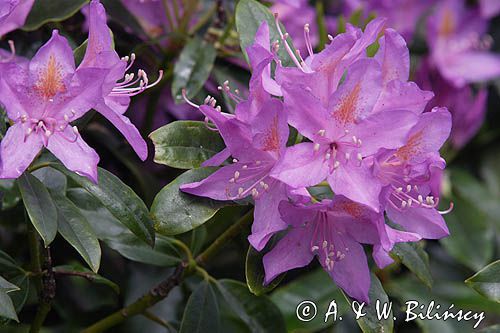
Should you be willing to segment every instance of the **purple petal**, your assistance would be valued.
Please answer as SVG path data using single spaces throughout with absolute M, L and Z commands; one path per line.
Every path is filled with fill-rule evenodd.
M 288 113 L 288 122 L 294 127 L 303 135 L 311 139 L 317 136 L 318 130 L 332 128 L 332 120 L 326 108 L 324 108 L 319 100 L 310 92 L 305 87 L 298 84 L 284 84 L 282 88 L 285 106 Z
M 309 264 L 313 258 L 310 247 L 311 237 L 311 232 L 306 228 L 294 228 L 289 231 L 278 243 L 273 249 L 264 256 L 263 261 L 265 273 L 265 284 L 269 283 L 276 277 L 282 273 L 292 269 L 303 267 Z
M 280 213 L 278 208 L 281 201 L 288 199 L 286 185 L 278 181 L 275 181 L 269 184 L 269 191 L 263 192 L 263 194 L 255 199 L 254 221 L 252 225 L 252 233 L 248 238 L 250 243 L 257 251 L 261 251 L 265 246 L 271 237 L 278 231 L 286 229 L 287 225 L 280 217 Z
M 370 115 L 382 89 L 382 82 L 380 65 L 374 59 L 362 59 L 350 66 L 345 81 L 331 97 L 328 109 L 339 126 L 342 130 L 347 126 L 351 125 Z
M 62 93 L 66 91 L 67 87 L 67 80 L 71 77 L 75 70 L 75 66 L 73 52 L 66 38 L 60 36 L 57 30 L 53 30 L 52 37 L 46 44 L 41 47 L 32 59 L 29 65 L 29 70 L 34 80 L 35 91 L 42 97 L 47 100 L 54 97 L 58 93 Z
M 335 194 L 344 196 L 356 202 L 366 205 L 377 212 L 380 211 L 380 206 L 379 197 L 381 190 L 381 185 L 377 179 L 373 175 L 370 169 L 364 163 L 360 166 L 352 165 L 346 165 L 342 164 L 328 177 L 328 181 Z
M 8 1 L 5 4 L 5 0 L 0 4 L 0 5 L 7 7 L 12 6 L 8 2 L 13 3 L 14 7 L 7 13 L 3 13 L 3 10 L 9 10 L 6 8 L 2 8 L 2 16 L 0 19 L 0 37 L 1 37 L 11 31 L 23 26 L 28 15 L 33 5 L 34 0 L 16 1 Z
M 413 127 L 408 136 L 407 143 L 396 151 L 396 155 L 400 160 L 415 163 L 423 162 L 427 157 L 429 153 L 438 152 L 441 147 L 449 136 L 451 129 L 451 116 L 446 108 L 434 108 L 432 111 L 421 114 L 418 123 Z
M 375 59 L 378 60 L 382 68 L 382 76 L 384 85 L 393 80 L 398 80 L 404 82 L 408 81 L 410 66 L 410 60 L 409 51 L 404 38 L 393 29 L 386 29 L 384 36 L 380 38 L 379 42 L 380 46 L 379 50 L 375 56 Z
M 130 121 L 127 117 L 117 112 L 105 103 L 101 102 L 100 104 L 95 107 L 95 109 L 111 122 L 124 136 L 130 144 L 139 157 L 143 161 L 147 158 L 148 152 L 147 145 L 145 141 L 142 137 L 138 130 Z
M 284 151 L 289 134 L 289 130 L 286 113 L 283 109 L 283 103 L 277 99 L 272 99 L 263 105 L 260 111 L 253 120 L 250 125 L 252 129 L 254 147 L 260 150 L 270 153 L 277 159 Z
M 449 231 L 443 218 L 437 211 L 436 209 L 431 209 L 419 207 L 414 207 L 403 210 L 398 210 L 390 205 L 387 205 L 386 210 L 388 216 L 393 222 L 398 224 L 405 228 L 406 231 L 417 234 L 426 239 L 439 239 L 449 235 Z
M 500 56 L 489 52 L 481 51 L 471 51 L 462 53 L 450 55 L 438 63 L 438 65 L 442 75 L 447 79 L 455 84 L 455 86 L 460 87 L 466 84 L 480 82 L 490 80 L 500 76 Z
M 293 187 L 302 187 L 313 186 L 319 183 L 325 179 L 328 173 L 328 167 L 327 163 L 324 163 L 324 157 L 327 147 L 323 147 L 323 151 L 314 151 L 314 143 L 301 143 L 286 149 L 284 157 L 275 167 L 271 173 L 271 176 L 278 179 L 287 184 Z
M 51 151 L 68 169 L 88 178 L 97 184 L 97 165 L 99 161 L 99 157 L 95 150 L 88 146 L 79 134 L 75 134 L 69 125 L 63 132 L 56 131 L 48 140 L 47 149 Z
M 327 271 L 339 287 L 343 289 L 348 295 L 360 301 L 368 303 L 370 302 L 368 293 L 369 293 L 371 278 L 366 256 L 362 246 L 358 243 L 347 236 L 343 236 L 333 232 L 332 239 L 333 244 L 342 244 L 343 247 L 340 252 L 346 256 L 341 260 L 335 261 L 333 265 L 333 270 L 329 271 L 326 267 Z M 322 260 L 322 265 L 324 264 Z
M 0 143 L 0 160 L 2 168 L 0 174 L 0 178 L 17 178 L 25 171 L 43 147 L 43 142 L 41 136 L 35 133 L 27 134 L 28 127 L 20 123 L 16 123 L 8 129 L 7 133 Z
M 386 85 L 383 90 L 374 108 L 374 112 L 378 112 L 396 110 L 407 110 L 419 114 L 423 112 L 427 104 L 434 96 L 434 92 L 421 90 L 415 82 L 402 82 L 397 80 L 393 80 Z
M 410 111 L 388 111 L 386 112 L 380 112 L 372 115 L 362 121 L 355 127 L 351 129 L 351 134 L 362 140 L 362 144 L 358 150 L 363 156 L 369 156 L 376 153 L 381 148 L 392 149 L 400 147 L 404 145 L 409 132 L 418 120 L 418 116 Z

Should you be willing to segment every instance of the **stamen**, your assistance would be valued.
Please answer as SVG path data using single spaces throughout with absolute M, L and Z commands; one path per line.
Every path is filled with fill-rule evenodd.
M 194 103 L 189 100 L 186 93 L 186 89 L 184 87 L 181 91 L 183 99 L 184 99 L 186 103 L 192 106 L 192 107 L 199 108 L 199 105 L 198 105 Z
M 278 12 L 273 15 L 275 16 L 275 20 L 276 26 L 281 38 L 287 52 L 294 63 L 297 67 L 303 71 L 304 71 L 303 67 L 301 65 L 298 61 L 293 52 L 286 39 L 288 38 L 288 33 L 284 35 L 281 29 L 281 27 L 278 18 Z

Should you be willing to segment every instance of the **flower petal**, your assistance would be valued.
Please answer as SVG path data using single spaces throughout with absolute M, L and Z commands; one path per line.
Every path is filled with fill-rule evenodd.
M 68 126 L 63 132 L 56 131 L 48 140 L 47 148 L 70 170 L 75 172 L 80 175 L 87 177 L 96 183 L 98 179 L 97 170 L 97 165 L 99 161 L 99 157 L 95 150 L 88 146 L 79 134 L 75 134 L 71 127 Z
M 335 194 L 344 196 L 358 203 L 364 204 L 377 212 L 380 212 L 380 206 L 379 197 L 381 190 L 381 185 L 377 179 L 376 180 L 371 171 L 367 165 L 364 163 L 360 166 L 342 164 L 328 177 L 328 181 Z
M 387 205 L 386 210 L 388 216 L 390 220 L 404 227 L 406 231 L 417 234 L 426 239 L 439 239 L 449 235 L 449 231 L 443 218 L 437 211 L 436 209 L 432 209 L 419 207 L 412 207 L 402 211 L 396 209 L 390 205 Z
M 269 191 L 263 192 L 263 194 L 255 199 L 254 221 L 252 225 L 252 232 L 248 239 L 250 243 L 257 251 L 261 251 L 265 246 L 271 237 L 277 232 L 286 229 L 287 225 L 281 218 L 280 213 L 278 208 L 281 201 L 288 199 L 286 185 L 278 181 L 274 181 L 267 184 L 269 187 Z
M 313 255 L 310 248 L 311 236 L 310 230 L 306 228 L 294 228 L 289 231 L 278 243 L 273 249 L 264 256 L 263 261 L 265 273 L 265 284 L 269 284 L 273 279 L 282 273 L 292 269 L 303 267 L 308 265 L 313 260 Z
M 28 127 L 20 123 L 16 123 L 8 129 L 7 133 L 0 143 L 0 157 L 1 167 L 0 178 L 17 178 L 25 171 L 43 147 L 43 142 L 41 136 L 35 133 L 27 134 Z
M 328 168 L 327 163 L 324 163 L 325 148 L 324 146 L 323 151 L 314 151 L 314 143 L 301 143 L 286 149 L 284 157 L 275 167 L 270 175 L 293 187 L 302 187 L 313 186 L 319 183 L 325 179 L 328 173 Z
M 428 102 L 434 97 L 434 92 L 422 90 L 413 82 L 402 82 L 397 80 L 393 80 L 386 85 L 383 90 L 374 108 L 374 112 L 379 112 L 395 110 L 407 110 L 419 114 L 423 112 Z
M 409 50 L 403 37 L 393 29 L 386 29 L 384 36 L 380 37 L 379 44 L 380 46 L 375 58 L 381 64 L 382 70 L 382 76 L 384 85 L 393 80 L 398 80 L 404 82 L 408 81 L 410 68 L 410 61 Z
M 127 117 L 117 112 L 108 105 L 106 100 L 103 104 L 103 101 L 94 108 L 111 122 L 124 136 L 130 144 L 139 157 L 143 161 L 147 158 L 148 152 L 147 144 L 136 127 L 130 121 Z

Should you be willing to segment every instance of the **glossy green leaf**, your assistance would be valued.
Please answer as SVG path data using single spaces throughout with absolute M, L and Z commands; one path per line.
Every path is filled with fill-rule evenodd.
M 166 267 L 177 265 L 181 260 L 181 255 L 176 248 L 168 238 L 160 235 L 157 237 L 154 248 L 148 246 L 133 235 L 127 234 L 105 240 L 106 245 L 118 252 L 124 257 L 133 261 L 139 262 L 151 265 Z
M 488 223 L 487 218 L 476 206 L 465 200 L 455 196 L 454 201 L 454 209 L 451 213 L 446 215 L 447 224 L 450 231 L 450 236 L 440 240 L 449 254 L 463 264 L 476 271 L 480 269 L 490 262 L 493 255 L 493 240 L 494 234 L 492 226 Z
M 245 266 L 245 270 L 246 282 L 249 290 L 254 294 L 258 296 L 265 294 L 276 288 L 283 279 L 286 274 L 282 274 L 277 277 L 267 285 L 264 285 L 265 271 L 264 273 L 263 259 L 264 255 L 270 250 L 268 249 L 273 247 L 269 243 L 267 247 L 260 252 L 256 250 L 250 245 L 246 256 Z
M 153 224 L 146 206 L 136 193 L 130 187 L 123 183 L 120 179 L 109 172 L 101 168 L 98 171 L 98 184 L 95 184 L 87 178 L 78 175 L 69 171 L 60 164 L 52 164 L 52 166 L 63 173 L 90 193 L 118 220 L 142 240 L 150 244 L 154 244 L 154 231 Z
M 200 90 L 208 78 L 213 67 L 216 56 L 216 51 L 212 45 L 197 37 L 195 37 L 188 42 L 182 51 L 174 67 L 174 73 L 172 85 L 172 97 L 173 95 L 177 104 L 183 102 L 182 94 L 182 89 L 186 89 L 186 91 L 188 98 L 194 97 Z
M 43 239 L 45 246 L 48 246 L 55 238 L 57 231 L 57 210 L 49 193 L 43 183 L 34 176 L 28 173 L 24 173 L 18 180 L 19 187 L 26 210 L 33 225 Z
M 207 281 L 203 281 L 198 285 L 189 298 L 186 305 L 180 328 L 179 333 L 196 333 L 219 332 L 220 326 L 219 309 L 214 289 L 211 283 Z
M 160 191 L 155 198 L 151 208 L 151 214 L 155 222 L 155 228 L 157 232 L 166 235 L 174 235 L 183 233 L 191 230 L 206 222 L 222 207 L 229 203 L 217 201 L 184 193 L 179 189 L 180 185 L 199 181 L 207 177 L 218 169 L 216 168 L 200 168 L 190 170 L 182 174 Z
M 96 272 L 99 270 L 101 255 L 101 249 L 97 238 L 89 223 L 85 217 L 80 211 L 70 200 L 63 196 L 53 193 L 51 194 L 57 207 L 58 213 L 58 231 L 65 239 L 69 243 L 74 247 L 93 271 Z
M 217 282 L 217 288 L 222 296 L 223 300 L 229 308 L 246 326 L 248 332 L 257 333 L 262 333 L 266 332 L 273 333 L 286 332 L 286 327 L 283 317 L 278 308 L 267 296 L 257 296 L 250 293 L 245 284 L 237 281 L 224 279 Z
M 74 264 L 57 266 L 53 268 L 54 272 L 59 273 L 64 275 L 80 277 L 85 279 L 93 283 L 105 285 L 113 289 L 116 293 L 120 292 L 119 286 L 113 282 L 97 274 L 77 263 L 72 263 Z
M 359 326 L 364 333 L 372 333 L 393 332 L 394 323 L 392 309 L 387 318 L 379 318 L 376 306 L 378 300 L 381 312 L 383 308 L 383 304 L 389 304 L 389 299 L 378 278 L 373 274 L 371 274 L 371 284 L 369 292 L 370 304 L 364 304 L 363 311 L 366 315 L 357 320 Z M 354 302 L 351 298 L 346 295 L 346 298 L 351 305 Z
M 240 0 L 236 7 L 236 27 L 239 35 L 241 48 L 247 60 L 246 48 L 254 42 L 255 35 L 262 22 L 267 21 L 269 27 L 270 37 L 270 43 L 276 41 L 280 41 L 280 46 L 278 51 L 278 55 L 284 66 L 288 66 L 293 65 L 293 61 L 286 51 L 276 25 L 274 16 L 267 7 L 255 0 Z M 287 41 L 293 51 L 294 49 L 290 37 Z M 284 35 L 286 32 L 283 26 L 280 27 Z
M 35 0 L 34 4 L 27 18 L 24 26 L 22 29 L 26 31 L 32 31 L 37 29 L 49 22 L 59 22 L 69 18 L 78 12 L 83 6 L 89 2 L 89 0 Z
M 19 322 L 13 303 L 6 291 L 2 290 L 0 290 L 0 317 L 3 317 L 14 320 L 17 322 Z
M 29 276 L 26 273 L 22 272 L 10 278 L 10 281 L 20 288 L 20 289 L 9 294 L 10 297 L 14 305 L 16 312 L 19 313 L 22 309 L 26 303 L 30 294 L 31 285 Z
M 483 268 L 474 275 L 465 281 L 467 285 L 475 290 L 482 295 L 490 299 L 500 303 L 500 259 Z
M 0 316 L 5 318 L 12 319 L 18 322 L 19 321 L 15 310 L 14 305 L 11 299 L 7 294 L 14 291 L 18 291 L 20 288 L 0 276 Z
M 431 289 L 433 281 L 429 265 L 429 259 L 428 255 L 423 248 L 423 245 L 420 243 L 397 243 L 393 249 L 392 254 L 399 258 L 404 265 L 411 271 L 425 284 Z
M 288 332 L 317 332 L 334 324 L 332 317 L 325 323 L 323 314 L 327 313 L 330 304 L 334 299 L 338 306 L 339 316 L 347 312 L 349 307 L 340 290 L 335 284 L 327 273 L 322 269 L 316 269 L 315 271 L 301 275 L 296 279 L 286 285 L 276 288 L 271 295 L 271 299 L 279 308 L 285 318 L 286 326 Z M 297 306 L 304 301 L 312 301 L 316 306 L 316 316 L 311 321 L 303 321 L 299 320 L 296 314 Z M 312 305 L 311 307 L 311 313 L 313 313 Z M 303 319 L 310 319 L 305 317 Z
M 190 169 L 200 167 L 203 162 L 222 150 L 225 146 L 223 140 L 217 132 L 209 130 L 204 122 L 196 121 L 176 121 L 160 128 L 151 133 L 150 137 L 155 147 L 155 151 L 154 162 L 181 169 Z
M 32 173 L 38 179 L 44 184 L 46 188 L 60 194 L 65 194 L 67 187 L 67 179 L 65 175 L 58 171 L 52 168 L 45 167 L 37 170 Z

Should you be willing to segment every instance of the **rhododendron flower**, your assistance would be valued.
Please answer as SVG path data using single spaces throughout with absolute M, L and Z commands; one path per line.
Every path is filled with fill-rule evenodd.
M 350 0 L 345 2 L 344 9 L 347 16 L 358 10 L 362 10 L 366 16 L 369 13 L 374 13 L 379 17 L 385 17 L 387 20 L 387 26 L 396 30 L 408 41 L 411 40 L 416 29 L 418 21 L 421 17 L 430 7 L 434 3 L 430 0 Z
M 0 37 L 24 25 L 26 19 L 33 5 L 34 0 L 0 0 Z
M 481 88 L 477 93 L 473 93 L 473 89 L 469 86 L 458 88 L 452 85 L 446 80 L 434 69 L 429 66 L 427 61 L 423 61 L 416 75 L 416 80 L 425 88 L 436 92 L 436 96 L 432 99 L 427 107 L 429 110 L 436 106 L 446 106 L 452 115 L 452 125 L 450 139 L 450 143 L 456 148 L 462 148 L 477 133 L 484 121 L 486 115 L 486 111 L 488 92 L 486 88 Z
M 468 83 L 478 82 L 492 79 L 500 75 L 500 56 L 487 51 L 491 45 L 491 37 L 486 35 L 487 21 L 478 14 L 478 10 L 474 8 L 467 8 L 463 0 L 444 0 L 437 5 L 433 14 L 428 20 L 427 41 L 430 47 L 430 58 L 433 66 L 437 67 L 443 77 L 457 87 L 462 87 Z
M 375 158 L 374 175 L 382 182 L 383 186 L 381 200 L 390 219 L 408 231 L 419 235 L 423 238 L 432 239 L 437 239 L 447 236 L 449 232 L 445 222 L 441 215 L 448 212 L 441 212 L 436 209 L 439 202 L 440 187 L 442 171 L 445 166 L 445 162 L 439 155 L 439 150 L 448 137 L 451 129 L 451 116 L 446 108 L 435 108 L 430 112 L 426 112 L 421 115 L 419 121 L 411 130 L 405 145 L 395 150 L 382 150 Z
M 1 167 L 0 178 L 17 178 L 23 173 L 44 146 L 50 151 L 68 168 L 97 182 L 97 166 L 99 159 L 98 154 L 83 141 L 76 128 L 69 124 L 82 116 L 98 102 L 102 80 L 102 71 L 94 69 L 75 71 L 73 53 L 66 39 L 61 37 L 55 29 L 51 38 L 36 54 L 31 61 L 14 61 L 3 66 L 0 81 L 0 103 L 4 105 L 8 116 L 14 123 L 8 130 L 0 146 Z
M 391 250 L 395 242 L 408 241 L 417 241 L 421 238 L 417 235 L 392 229 L 384 224 L 383 214 L 375 212 L 367 207 L 351 201 L 340 195 L 331 200 L 324 200 L 313 205 L 296 205 L 286 202 L 281 203 L 279 209 L 283 220 L 289 224 L 290 228 L 285 235 L 270 252 L 265 255 L 263 259 L 265 271 L 265 284 L 269 283 L 280 274 L 286 271 L 308 265 L 312 260 L 316 256 L 323 267 L 337 284 L 341 288 L 351 297 L 364 302 L 369 302 L 370 273 L 365 253 L 362 244 L 372 244 L 377 246 L 374 257 Z
M 108 70 L 106 77 L 101 87 L 101 98 L 94 108 L 111 122 L 122 133 L 133 148 L 139 157 L 144 161 L 147 157 L 147 144 L 137 129 L 124 114 L 128 108 L 130 103 L 130 97 L 134 96 L 155 85 L 161 80 L 163 72 L 161 70 L 158 80 L 153 83 L 149 83 L 147 74 L 142 70 L 138 71 L 137 77 L 132 74 L 126 73 L 133 63 L 135 58 L 133 53 L 128 65 L 129 57 L 120 58 L 114 50 L 112 39 L 109 29 L 106 22 L 106 13 L 104 8 L 98 0 L 94 0 L 90 3 L 89 14 L 89 37 L 86 52 L 82 62 L 78 68 L 80 70 L 87 68 L 96 68 Z
M 492 18 L 500 13 L 500 1 L 494 0 L 479 0 L 480 11 L 482 16 L 487 19 Z
M 203 105 L 198 108 L 207 118 L 215 124 L 226 144 L 227 148 L 203 164 L 206 165 L 219 165 L 230 156 L 234 158 L 233 163 L 223 167 L 207 178 L 199 182 L 182 185 L 181 190 L 185 192 L 218 200 L 239 200 L 251 195 L 255 201 L 254 223 L 252 227 L 252 233 L 249 237 L 249 241 L 257 250 L 261 250 L 274 233 L 285 228 L 286 224 L 279 217 L 278 206 L 280 201 L 288 199 L 293 193 L 292 189 L 268 175 L 283 154 L 288 136 L 288 127 L 282 102 L 276 99 L 267 99 L 252 115 L 251 110 L 252 101 L 239 105 L 238 116 L 222 113 L 211 105 Z M 213 99 L 206 102 L 214 103 Z

